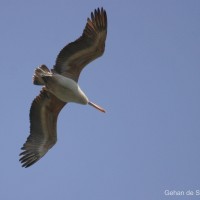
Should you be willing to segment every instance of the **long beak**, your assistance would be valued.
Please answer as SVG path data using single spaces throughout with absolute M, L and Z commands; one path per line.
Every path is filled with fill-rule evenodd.
M 105 113 L 105 110 L 99 106 L 94 103 L 90 102 L 87 103 L 91 106 L 92 106 L 98 110 Z

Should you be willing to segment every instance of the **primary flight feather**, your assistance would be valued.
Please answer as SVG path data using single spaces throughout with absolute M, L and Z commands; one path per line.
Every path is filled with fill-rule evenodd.
M 67 102 L 73 102 L 85 105 L 90 105 L 103 112 L 105 112 L 105 110 L 99 106 L 91 102 L 81 89 L 77 82 L 78 82 L 79 76 L 83 68 L 89 63 L 100 56 L 104 53 L 106 36 L 107 34 L 107 18 L 106 11 L 102 8 L 98 9 L 91 13 L 91 18 L 87 18 L 87 22 L 81 37 L 65 46 L 58 55 L 54 67 L 50 70 L 44 65 L 42 65 L 36 69 L 33 78 L 33 83 L 36 85 L 44 85 L 39 95 L 33 100 L 30 111 L 30 134 L 23 146 L 20 160 L 22 167 L 28 167 L 32 165 L 45 155 L 48 151 L 57 141 L 57 118 L 60 111 L 65 106 Z

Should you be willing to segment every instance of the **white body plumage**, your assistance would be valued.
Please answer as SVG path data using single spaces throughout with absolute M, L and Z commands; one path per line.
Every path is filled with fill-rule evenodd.
M 75 81 L 69 78 L 63 76 L 59 74 L 53 73 L 47 80 L 45 84 L 48 90 L 52 93 L 58 98 L 64 102 L 73 102 L 81 104 L 88 104 L 89 101 L 88 98 Z

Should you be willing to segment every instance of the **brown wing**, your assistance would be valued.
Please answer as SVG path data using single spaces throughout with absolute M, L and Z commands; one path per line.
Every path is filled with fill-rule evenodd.
M 64 106 L 66 103 L 63 102 L 56 98 L 55 96 L 48 92 L 44 89 L 43 88 L 39 95 L 35 98 L 31 106 L 30 113 L 30 134 L 26 142 L 21 149 L 24 151 L 19 155 L 22 156 L 20 160 L 22 164 L 22 167 L 28 167 L 38 161 L 41 157 L 45 155 L 50 148 L 56 143 L 57 137 L 56 128 L 57 122 L 57 118 L 60 111 Z
M 92 13 L 91 14 L 91 19 L 87 18 L 87 23 L 81 37 L 75 41 L 71 43 L 70 43 L 62 49 L 57 58 L 54 68 L 55 71 L 67 77 L 71 78 L 76 81 L 78 81 L 78 78 L 81 71 L 84 67 L 86 65 L 103 54 L 105 47 L 105 43 L 107 32 L 107 17 L 106 12 L 102 7 L 101 10 L 99 8 Z

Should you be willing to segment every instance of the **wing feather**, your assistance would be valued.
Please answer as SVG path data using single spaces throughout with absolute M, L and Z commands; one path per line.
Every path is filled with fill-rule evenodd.
M 57 57 L 55 67 L 54 65 L 54 70 L 58 73 L 59 73 L 76 81 L 78 81 L 79 76 L 81 71 L 85 66 L 86 65 L 95 59 L 99 57 L 104 53 L 106 36 L 107 34 L 107 17 L 106 12 L 103 8 L 99 9 L 100 8 L 96 9 L 95 10 L 95 11 L 91 13 L 91 19 L 88 18 L 87 21 L 86 25 L 81 37 L 79 38 L 75 41 L 71 43 L 70 43 L 62 49 Z
M 21 156 L 20 160 L 22 164 L 22 167 L 28 167 L 35 163 L 36 162 L 47 153 L 48 150 L 56 143 L 57 137 L 56 126 L 57 122 L 57 118 L 60 111 L 64 106 L 66 103 L 63 102 L 58 99 L 53 95 L 44 89 L 43 88 L 39 95 L 35 98 L 31 106 L 30 113 L 30 134 L 27 139 L 27 140 L 21 149 L 24 151 L 19 155 Z

